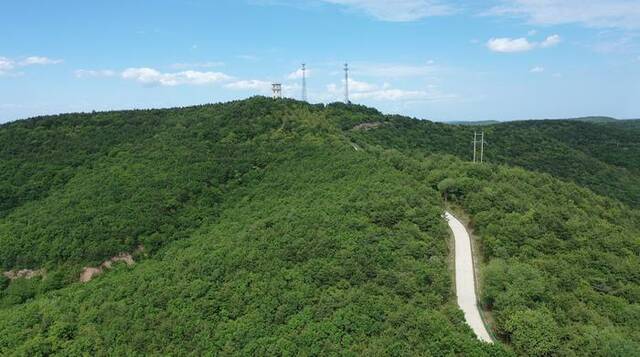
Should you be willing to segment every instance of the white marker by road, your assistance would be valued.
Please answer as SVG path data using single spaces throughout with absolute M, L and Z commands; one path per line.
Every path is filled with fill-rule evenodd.
M 473 330 L 480 340 L 490 343 L 494 343 L 483 322 L 478 308 L 475 284 L 473 258 L 472 253 L 470 236 L 465 227 L 458 219 L 446 211 L 445 216 L 454 235 L 455 241 L 455 263 L 456 291 L 458 303 L 465 316 L 467 323 Z

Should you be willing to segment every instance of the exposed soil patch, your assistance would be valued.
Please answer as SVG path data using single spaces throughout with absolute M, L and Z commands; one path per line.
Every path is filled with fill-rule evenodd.
M 109 259 L 105 261 L 97 267 L 85 267 L 82 272 L 79 279 L 80 282 L 85 283 L 91 281 L 95 277 L 103 273 L 105 269 L 111 269 L 114 263 L 123 262 L 128 265 L 126 266 L 131 266 L 135 264 L 135 262 L 132 255 L 128 253 L 122 253 Z M 144 249 L 141 245 L 136 252 L 140 252 L 144 250 Z
M 18 270 L 8 271 L 3 273 L 4 276 L 11 280 L 22 279 L 20 278 L 31 279 L 37 277 L 44 276 L 46 272 L 45 269 L 32 270 L 30 269 L 24 269 L 22 270 Z

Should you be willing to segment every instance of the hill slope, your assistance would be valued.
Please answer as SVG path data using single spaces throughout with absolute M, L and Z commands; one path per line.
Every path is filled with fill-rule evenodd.
M 337 104 L 327 106 L 254 98 L 244 101 L 182 109 L 120 112 L 40 118 L 0 126 L 0 137 L 4 142 L 0 164 L 11 181 L 0 192 L 12 203 L 4 205 L 0 221 L 0 260 L 5 270 L 23 268 L 48 270 L 44 277 L 0 281 L 0 355 L 151 354 L 352 355 L 583 355 L 632 354 L 640 352 L 640 279 L 640 213 L 613 198 L 600 196 L 560 175 L 564 182 L 547 174 L 491 164 L 481 166 L 463 162 L 470 128 L 416 122 L 400 117 L 387 117 L 370 108 Z M 495 317 L 494 329 L 504 343 L 483 346 L 468 327 L 455 303 L 443 197 L 465 209 L 473 218 L 483 253 L 482 305 Z M 144 245 L 134 266 L 119 265 L 85 285 L 77 282 L 81 268 L 122 252 L 131 252 Z M 583 152 L 590 162 L 604 162 Z
M 479 127 L 455 126 L 397 117 L 379 117 L 371 119 L 386 123 L 374 130 L 352 132 L 350 135 L 355 141 L 376 144 L 405 151 L 432 152 L 451 154 L 465 160 L 472 159 L 474 132 L 484 131 L 486 135 L 485 157 L 488 162 L 520 166 L 535 171 L 547 173 L 567 181 L 571 181 L 588 188 L 597 193 L 620 200 L 634 207 L 640 207 L 640 129 L 628 126 L 621 127 L 619 123 L 607 124 L 598 124 L 575 121 L 531 121 L 513 122 Z

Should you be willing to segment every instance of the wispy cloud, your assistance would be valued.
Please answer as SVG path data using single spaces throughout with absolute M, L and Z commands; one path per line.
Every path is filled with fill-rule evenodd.
M 228 89 L 242 91 L 252 91 L 264 94 L 270 92 L 271 88 L 271 82 L 253 79 L 239 79 L 221 72 L 206 72 L 194 70 L 193 69 L 175 72 L 165 72 L 149 67 L 142 67 L 138 68 L 130 68 L 120 71 L 108 69 L 94 69 L 90 70 L 82 69 L 76 70 L 74 73 L 77 78 L 97 78 L 118 77 L 123 79 L 137 82 L 149 86 L 160 86 L 171 87 L 183 85 L 211 85 L 218 84 Z
M 364 99 L 370 99 L 380 101 L 438 101 L 454 99 L 456 96 L 442 93 L 433 88 L 429 88 L 426 90 L 407 90 L 391 88 L 373 91 L 354 93 L 353 98 L 357 100 Z
M 112 77 L 117 75 L 117 72 L 113 70 L 107 70 L 109 69 L 101 70 L 87 70 L 82 69 L 74 71 L 74 75 L 78 78 L 85 78 L 106 77 Z
M 458 12 L 458 7 L 454 5 L 454 1 L 448 0 L 308 0 L 304 1 L 298 0 L 248 0 L 252 3 L 266 5 L 286 5 L 300 8 L 305 7 L 312 7 L 325 4 L 341 6 L 347 11 L 355 13 L 361 13 L 381 21 L 394 22 L 408 22 L 420 20 L 429 17 L 450 15 Z
M 427 17 L 449 15 L 455 12 L 455 8 L 446 1 L 436 0 L 320 0 L 321 2 L 338 5 L 342 6 L 349 10 L 364 13 L 374 18 L 382 21 L 397 22 L 406 22 L 419 20 Z
M 548 37 L 542 42 L 540 43 L 540 47 L 545 48 L 553 47 L 557 45 L 561 42 L 561 38 L 560 36 L 556 34 L 557 35 L 552 35 Z
M 39 65 L 50 65 L 59 64 L 63 62 L 63 60 L 56 59 L 52 59 L 47 57 L 37 56 L 32 56 L 20 59 L 13 59 L 5 57 L 0 56 L 0 75 L 16 75 L 19 73 L 12 72 L 18 68 Z
M 491 51 L 498 52 L 506 53 L 523 52 L 529 51 L 535 48 L 535 44 L 531 42 L 525 38 L 518 38 L 514 39 L 510 38 L 492 38 L 487 42 L 487 46 Z
M 12 70 L 15 68 L 15 62 L 5 57 L 0 57 L 0 74 L 2 74 Z
M 173 86 L 184 85 L 203 85 L 217 83 L 227 81 L 232 79 L 232 77 L 220 72 L 203 72 L 190 70 L 186 71 L 170 73 L 164 73 L 152 68 L 130 68 L 123 71 L 121 77 L 128 80 L 133 80 L 140 83 L 148 85 Z
M 637 40 L 640 34 L 629 33 L 621 34 L 609 31 L 604 31 L 599 34 L 598 38 L 595 43 L 590 46 L 593 50 L 600 53 L 609 54 L 617 53 L 616 54 L 638 53 L 640 46 Z
M 529 71 L 532 73 L 543 73 L 545 70 L 545 68 L 540 66 L 536 66 L 534 67 Z
M 488 41 L 486 45 L 491 51 L 505 53 L 528 52 L 538 47 L 543 48 L 549 48 L 558 45 L 561 41 L 561 37 L 558 35 L 551 35 L 541 42 L 532 42 L 525 38 L 493 38 Z
M 300 79 L 303 77 L 303 73 L 302 69 L 299 69 L 291 73 L 287 76 L 287 79 L 291 80 L 295 80 Z M 306 68 L 306 77 L 308 78 L 312 77 L 312 75 L 314 71 L 311 69 Z
M 410 90 L 395 88 L 390 83 L 385 83 L 381 85 L 367 82 L 349 79 L 350 98 L 354 100 L 367 100 L 380 101 L 403 102 L 438 101 L 456 99 L 457 95 L 444 93 L 439 90 L 435 86 L 431 85 L 423 89 L 415 90 Z M 340 85 L 334 83 L 327 86 L 328 98 L 335 100 L 341 99 L 344 92 L 344 79 Z
M 640 28 L 640 2 L 635 0 L 517 0 L 502 0 L 502 4 L 492 8 L 486 13 L 490 15 L 523 17 L 532 24 L 552 25 L 576 23 L 591 27 L 632 28 Z
M 241 90 L 245 91 L 247 90 L 258 91 L 262 93 L 268 93 L 271 89 L 271 82 L 260 80 L 241 80 L 228 83 L 224 87 L 235 90 Z
M 36 65 L 44 65 L 59 64 L 63 62 L 63 60 L 55 59 L 51 59 L 47 57 L 36 56 L 32 56 L 26 58 L 18 63 L 23 66 Z

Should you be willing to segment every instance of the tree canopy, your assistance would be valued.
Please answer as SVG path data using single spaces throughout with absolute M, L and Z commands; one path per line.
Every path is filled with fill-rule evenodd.
M 319 105 L 257 97 L 248 100 L 186 108 L 63 115 L 30 119 L 0 126 L 0 263 L 4 270 L 43 269 L 46 274 L 29 279 L 0 279 L 0 355 L 121 355 L 126 354 L 313 355 L 471 355 L 475 356 L 634 355 L 640 351 L 640 213 L 635 209 L 634 164 L 593 147 L 581 149 L 558 133 L 544 160 L 539 147 L 525 143 L 508 152 L 489 144 L 491 162 L 482 166 L 467 162 L 470 128 L 383 115 L 374 109 L 346 104 Z M 494 319 L 493 327 L 500 340 L 492 346 L 477 340 L 456 304 L 448 227 L 442 217 L 445 199 L 469 213 L 482 252 L 481 304 Z M 135 252 L 136 265 L 116 264 L 113 269 L 82 285 L 77 279 L 83 266 L 95 265 L 121 252 Z M 577 156 L 579 165 L 603 165 L 615 179 L 604 185 L 603 171 L 584 171 L 580 179 L 562 165 L 567 156 Z M 530 131 L 549 138 L 554 131 L 541 123 L 508 132 L 513 143 Z M 591 127 L 602 123 L 564 124 L 592 133 Z M 536 157 L 537 168 L 519 162 L 523 156 Z M 634 137 L 619 136 L 619 141 L 631 147 Z M 488 126 L 492 136 L 505 128 Z

